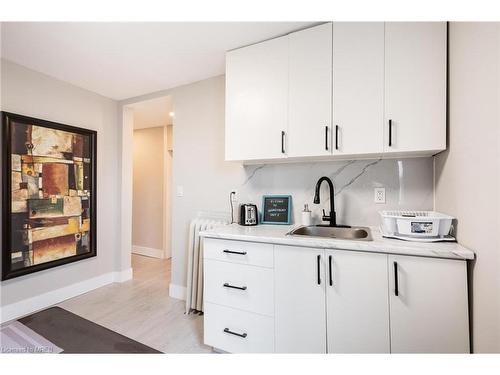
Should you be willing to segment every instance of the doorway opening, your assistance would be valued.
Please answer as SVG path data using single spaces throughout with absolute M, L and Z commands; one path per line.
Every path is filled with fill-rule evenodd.
M 132 257 L 131 261 L 135 279 L 148 274 L 148 269 L 158 262 L 165 263 L 165 268 L 169 269 L 171 254 L 171 194 L 173 151 L 173 118 L 174 114 L 171 96 L 166 96 L 137 102 L 126 106 L 129 117 L 132 121 L 132 177 L 131 248 Z M 169 284 L 170 272 L 163 272 L 157 277 L 164 278 Z

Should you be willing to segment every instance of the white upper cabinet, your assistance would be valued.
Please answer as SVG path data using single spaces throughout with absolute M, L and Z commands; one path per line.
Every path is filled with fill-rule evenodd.
M 446 149 L 446 36 L 446 22 L 385 23 L 385 118 L 386 122 L 385 141 L 385 153 L 399 153 L 430 154 Z
M 288 36 L 285 36 L 231 51 L 226 54 L 226 115 L 225 138 L 225 152 L 226 160 L 276 159 L 285 157 L 286 137 L 288 108 Z
M 456 260 L 390 255 L 389 259 L 391 336 L 391 349 L 393 353 L 469 353 L 469 336 L 466 262 Z
M 333 24 L 333 119 L 333 155 L 344 155 L 382 154 L 383 150 L 384 106 L 384 23 L 362 23 L 340 22 Z
M 372 157 L 429 156 L 446 149 L 446 51 L 447 35 L 446 22 L 358 23 L 343 23 L 324 24 L 260 43 L 228 52 L 226 58 L 226 160 L 250 161 L 269 161 L 287 158 L 297 160 L 337 158 L 341 159 Z
M 351 251 L 331 250 L 326 250 L 327 276 L 326 294 L 327 298 L 327 317 L 328 353 L 386 353 L 390 352 L 387 255 Z
M 332 151 L 331 137 L 332 95 L 332 24 L 328 23 L 294 33 L 289 35 L 289 74 L 288 137 L 289 145 L 287 154 L 289 157 L 298 156 L 296 157 L 331 155 Z

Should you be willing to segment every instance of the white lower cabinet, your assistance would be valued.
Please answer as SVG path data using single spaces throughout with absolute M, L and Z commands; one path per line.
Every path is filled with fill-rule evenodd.
M 270 244 L 239 241 L 212 239 L 205 239 L 204 244 L 204 343 L 220 350 L 232 353 L 263 353 L 274 352 L 275 331 L 274 326 L 274 283 L 273 260 L 274 245 Z
M 239 264 L 235 264 L 207 259 L 204 264 L 205 276 L 205 301 L 228 306 L 243 310 L 270 316 L 274 316 L 274 294 L 272 290 L 273 280 L 273 273 L 272 269 L 250 266 Z
M 244 242 L 244 241 L 225 240 L 213 239 L 208 238 L 203 240 L 204 246 L 204 259 L 210 259 L 232 263 L 251 265 L 267 268 L 273 268 L 273 245 L 265 243 Z
M 288 246 L 275 246 L 274 254 L 275 274 L 275 319 L 276 341 L 276 353 L 326 353 L 325 283 L 324 250 L 320 249 Z
M 326 250 L 327 276 L 326 294 L 327 308 L 328 353 L 390 353 L 388 288 L 387 265 L 387 255 L 349 251 L 333 250 Z
M 466 261 L 457 260 L 377 253 L 252 243 L 237 241 L 209 239 L 204 257 L 204 340 L 206 344 L 227 352 L 330 353 L 469 353 L 468 299 Z
M 396 353 L 469 353 L 469 343 L 467 281 L 466 262 L 457 260 L 389 255 L 391 338 L 391 352 Z
M 264 316 L 210 303 L 205 303 L 204 308 L 205 317 L 204 334 L 205 343 L 221 350 L 233 353 L 270 353 L 274 352 L 274 321 L 273 317 Z

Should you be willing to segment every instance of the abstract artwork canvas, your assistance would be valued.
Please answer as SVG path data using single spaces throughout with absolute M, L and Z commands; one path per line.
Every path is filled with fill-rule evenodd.
M 2 158 L 3 201 L 2 234 L 2 280 L 8 279 L 97 255 L 96 253 L 96 132 L 71 126 L 5 112 L 2 112 L 3 143 Z

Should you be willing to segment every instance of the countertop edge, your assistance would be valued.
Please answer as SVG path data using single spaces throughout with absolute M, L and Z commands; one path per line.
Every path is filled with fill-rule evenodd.
M 232 240 L 261 243 L 268 243 L 278 245 L 283 245 L 303 247 L 310 247 L 330 249 L 358 251 L 365 252 L 390 254 L 428 257 L 461 260 L 473 260 L 475 256 L 474 252 L 457 243 L 451 243 L 458 247 L 456 251 L 448 249 L 439 249 L 439 243 L 424 243 L 429 245 L 429 249 L 423 249 L 416 246 L 412 248 L 412 242 L 408 241 L 388 239 L 384 239 L 384 244 L 377 243 L 377 241 L 366 241 L 336 240 L 341 242 L 334 242 L 330 239 L 312 238 L 299 238 L 286 236 L 277 236 L 277 237 L 253 234 L 229 233 L 218 233 L 215 228 L 211 230 L 203 231 L 199 233 L 200 237 L 207 238 Z M 424 244 L 420 242 L 419 245 Z

